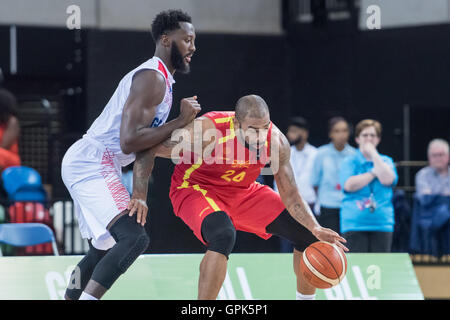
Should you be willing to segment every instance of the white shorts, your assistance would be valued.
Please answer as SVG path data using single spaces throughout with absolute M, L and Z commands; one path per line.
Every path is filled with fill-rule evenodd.
M 78 220 L 81 234 L 83 238 L 92 239 L 92 245 L 96 248 L 102 250 L 106 250 L 112 247 L 116 242 L 106 228 L 113 218 L 126 209 L 130 199 L 130 195 L 121 181 L 121 166 L 110 150 L 97 141 L 84 135 L 83 138 L 74 143 L 67 151 L 62 162 L 61 172 L 63 181 L 69 191 L 74 203 L 75 212 Z

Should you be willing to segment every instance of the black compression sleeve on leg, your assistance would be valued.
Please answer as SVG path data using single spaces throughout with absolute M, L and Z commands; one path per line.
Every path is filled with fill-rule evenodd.
M 208 250 L 217 252 L 225 255 L 227 259 L 233 248 L 235 243 L 236 237 L 236 231 L 234 226 L 230 218 L 225 212 L 221 211 L 217 211 L 210 214 L 203 220 L 201 228 L 202 236 L 207 245 Z
M 86 286 L 91 277 L 95 267 L 100 260 L 104 257 L 107 251 L 96 249 L 89 240 L 89 251 L 78 264 L 75 268 L 71 275 L 68 286 L 66 290 L 65 294 L 69 299 L 74 300 L 78 300 L 82 292 Z
M 285 209 L 275 220 L 266 227 L 267 232 L 284 238 L 290 241 L 293 245 L 295 249 L 299 251 L 303 251 L 311 244 L 319 240 L 309 231 L 309 230 L 293 218 L 287 210 Z
M 107 289 L 109 289 L 119 276 L 125 272 L 128 268 L 137 258 L 141 254 L 147 249 L 150 241 L 148 236 L 144 228 L 136 222 L 136 217 L 131 217 L 127 214 L 118 219 L 109 230 L 116 242 L 116 243 L 96 266 L 92 275 L 92 279 Z

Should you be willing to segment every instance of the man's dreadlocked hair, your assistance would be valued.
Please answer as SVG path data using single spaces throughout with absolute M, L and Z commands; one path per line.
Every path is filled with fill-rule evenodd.
M 191 23 L 191 17 L 187 14 L 179 10 L 168 10 L 159 13 L 154 19 L 151 26 L 151 30 L 152 36 L 155 42 L 157 42 L 163 34 L 180 28 L 179 22 L 186 22 Z

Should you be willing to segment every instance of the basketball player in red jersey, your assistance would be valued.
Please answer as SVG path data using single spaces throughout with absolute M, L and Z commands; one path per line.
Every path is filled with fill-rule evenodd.
M 172 176 L 170 195 L 175 214 L 189 226 L 199 240 L 207 246 L 207 251 L 200 265 L 198 292 L 198 299 L 216 299 L 226 275 L 227 261 L 235 242 L 236 230 L 251 232 L 267 240 L 274 234 L 286 238 L 294 244 L 294 269 L 297 279 L 297 299 L 314 299 L 316 289 L 304 280 L 299 268 L 303 250 L 313 242 L 320 240 L 336 244 L 345 251 L 349 251 L 342 243 L 347 241 L 331 229 L 321 227 L 298 192 L 290 162 L 290 146 L 286 138 L 271 121 L 267 104 L 260 96 L 251 95 L 240 98 L 234 112 L 210 112 L 196 119 L 184 129 L 182 143 L 167 141 L 147 152 L 147 162 L 141 161 L 136 162 L 134 179 L 148 181 L 154 156 L 179 159 Z M 269 161 L 279 190 L 279 195 L 269 187 L 255 182 L 261 171 Z M 145 190 L 133 189 L 137 193 L 145 193 Z

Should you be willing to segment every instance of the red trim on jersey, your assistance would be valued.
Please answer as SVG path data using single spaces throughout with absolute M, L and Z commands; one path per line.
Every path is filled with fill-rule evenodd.
M 113 162 L 114 154 L 107 149 L 106 149 L 103 154 L 101 162 L 102 169 L 100 174 L 102 175 L 114 201 L 117 207 L 118 211 L 122 212 L 123 210 L 127 209 L 127 206 L 130 200 L 130 196 L 128 192 L 123 184 L 120 180 L 118 176 Z
M 158 70 L 162 72 L 167 80 L 168 77 L 168 75 L 167 71 L 161 61 L 158 61 Z

